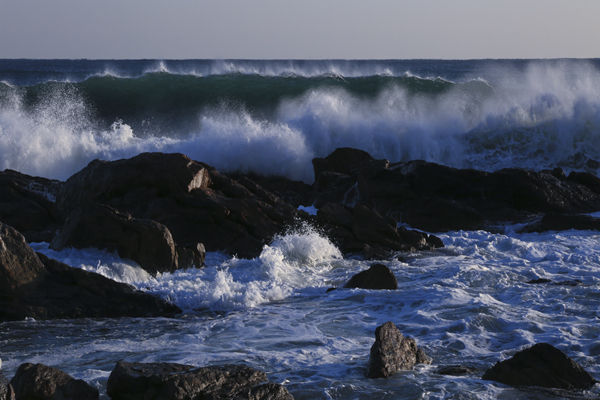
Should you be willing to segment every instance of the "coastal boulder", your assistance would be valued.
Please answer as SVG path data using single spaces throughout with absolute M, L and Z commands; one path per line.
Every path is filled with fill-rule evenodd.
M 0 220 L 16 229 L 24 235 L 29 242 L 50 241 L 61 222 L 60 216 L 56 207 L 55 200 L 62 183 L 58 181 L 34 177 L 8 169 L 0 172 Z
M 27 363 L 20 365 L 17 371 L 11 382 L 18 400 L 97 400 L 99 397 L 99 391 L 82 380 L 77 380 L 59 369 L 40 364 L 33 364 Z
M 151 295 L 134 290 L 131 286 L 113 281 L 98 274 L 71 267 L 33 251 L 27 244 L 24 237 L 10 226 L 0 223 L 0 321 L 19 320 L 29 317 L 40 319 L 65 318 L 140 316 L 170 316 L 181 312 L 177 307 Z
M 397 227 L 395 222 L 389 218 L 385 218 L 376 211 L 363 204 L 359 204 L 352 208 L 336 203 L 325 203 L 317 212 L 317 222 L 323 226 L 334 243 L 345 253 L 361 253 L 368 259 L 386 258 L 394 251 L 430 250 L 444 246 L 439 238 L 422 232 Z
M 520 232 L 541 232 L 553 230 L 557 231 L 574 229 L 577 230 L 600 230 L 600 218 L 593 217 L 589 215 L 575 214 L 567 214 L 547 213 L 540 220 L 527 225 L 520 230 Z
M 0 222 L 0 297 L 9 296 L 17 292 L 20 288 L 37 280 L 46 273 L 44 266 L 35 253 L 27 243 L 22 234 L 10 226 Z
M 227 399 L 270 400 L 289 400 L 294 399 L 283 386 L 266 382 L 267 378 L 265 373 L 243 365 L 229 365 L 202 367 L 170 363 L 131 363 L 120 361 L 112 371 L 107 383 L 107 393 L 114 400 L 131 400 L 162 399 L 178 400 L 197 399 L 210 400 Z
M 376 328 L 375 334 L 376 340 L 371 348 L 367 376 L 370 378 L 388 377 L 400 370 L 410 370 L 417 364 L 430 364 L 431 360 L 422 349 L 418 348 L 415 340 L 409 337 L 404 337 L 395 325 L 391 322 L 388 322 Z
M 497 363 L 485 372 L 482 379 L 495 381 L 513 386 L 534 386 L 564 389 L 590 389 L 596 382 L 582 367 L 559 350 L 547 343 L 540 343 L 515 354 L 512 358 Z
M 236 179 L 221 173 L 209 166 L 192 160 L 182 154 L 144 153 L 130 159 L 111 161 L 94 161 L 67 180 L 59 194 L 57 203 L 63 215 L 67 215 L 74 209 L 93 203 L 105 204 L 121 212 L 130 214 L 135 218 L 153 220 L 168 227 L 177 246 L 190 247 L 202 242 L 208 251 L 221 251 L 243 257 L 256 257 L 268 242 L 297 216 L 297 210 L 247 177 L 240 176 Z
M 142 268 L 151 273 L 164 272 L 172 272 L 178 268 L 178 262 L 175 244 L 171 233 L 167 227 L 155 221 L 144 219 L 133 218 L 130 214 L 117 211 L 109 206 L 97 204 L 91 204 L 73 210 L 51 243 L 52 248 L 58 250 L 68 247 L 83 248 L 94 247 L 117 252 L 120 257 L 136 261 Z
M 372 264 L 369 269 L 361 272 L 351 277 L 344 287 L 349 288 L 376 289 L 382 289 L 395 290 L 398 286 L 396 278 L 392 271 L 389 268 L 382 264 Z
M 0 370 L 0 400 L 15 400 L 15 395 L 14 390 L 10 383 L 9 382 L 4 376 Z

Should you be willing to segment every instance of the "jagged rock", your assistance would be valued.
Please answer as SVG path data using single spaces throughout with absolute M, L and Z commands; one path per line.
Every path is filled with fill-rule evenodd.
M 344 287 L 349 288 L 376 289 L 382 289 L 395 290 L 398 286 L 396 278 L 392 271 L 389 268 L 382 264 L 372 264 L 369 269 L 361 272 L 351 277 Z
M 120 212 L 108 206 L 96 204 L 90 204 L 84 207 L 77 208 L 68 216 L 64 225 L 59 231 L 51 243 L 51 248 L 58 250 L 66 247 L 85 248 L 92 247 L 115 251 L 122 257 L 136 261 L 142 268 L 151 273 L 164 272 L 172 272 L 178 268 L 178 260 L 175 244 L 170 231 L 167 227 L 155 221 L 135 218 L 128 214 Z
M 387 160 L 374 160 L 363 152 L 344 149 L 343 153 L 337 151 L 325 159 L 316 159 L 314 163 L 315 175 L 315 201 L 318 207 L 327 201 L 348 205 L 348 198 L 354 204 L 363 204 L 385 216 L 390 216 L 409 225 L 434 232 L 458 229 L 479 229 L 507 221 L 522 222 L 538 213 L 579 213 L 600 210 L 600 181 L 591 174 L 571 173 L 568 179 L 558 171 L 535 172 L 521 169 L 504 169 L 493 173 L 466 169 L 457 169 L 423 161 L 413 161 L 390 164 Z
M 96 160 L 66 181 L 59 195 L 57 203 L 64 214 L 87 203 L 101 203 L 130 214 L 134 217 L 154 220 L 168 227 L 177 245 L 188 248 L 202 242 L 209 251 L 223 251 L 243 257 L 256 257 L 275 234 L 279 233 L 287 223 L 292 222 L 297 214 L 297 210 L 250 179 L 242 176 L 237 180 L 220 173 L 208 165 L 193 161 L 181 154 L 145 153 L 130 159 L 109 162 Z
M 17 371 L 11 382 L 18 400 L 95 400 L 99 398 L 98 390 L 82 380 L 77 380 L 59 369 L 39 364 L 33 364 L 27 363 L 20 365 Z
M 19 320 L 29 317 L 40 319 L 93 317 L 148 316 L 170 316 L 180 312 L 177 307 L 151 295 L 134 290 L 131 286 L 113 281 L 100 275 L 71 267 L 36 253 L 29 247 L 20 233 L 6 225 L 0 223 L 0 321 Z
M 393 220 L 381 216 L 378 212 L 371 209 L 362 204 L 358 204 L 353 209 L 336 203 L 325 203 L 319 210 L 317 214 L 317 221 L 324 226 L 329 236 L 344 253 L 361 253 L 368 258 L 387 258 L 390 252 L 395 251 L 429 250 L 439 247 L 443 247 L 441 240 L 432 235 L 403 228 L 398 228 Z
M 562 214 L 550 213 L 544 215 L 541 220 L 530 224 L 521 229 L 520 232 L 541 232 L 553 230 L 557 231 L 574 229 L 577 230 L 600 230 L 600 218 L 596 218 L 588 215 L 574 214 Z
M 590 389 L 596 382 L 582 367 L 559 350 L 547 343 L 540 343 L 515 354 L 512 358 L 497 363 L 485 372 L 482 379 L 495 381 L 514 386 L 535 386 L 564 389 Z
M 0 221 L 12 226 L 19 231 L 30 241 L 50 241 L 61 220 L 54 201 L 62 183 L 58 181 L 29 176 L 12 170 L 5 170 L 0 173 Z
M 0 400 L 15 400 L 15 395 L 14 390 L 12 386 L 9 382 L 4 376 L 0 370 Z
M 203 243 L 198 243 L 194 246 L 176 246 L 177 254 L 177 264 L 178 268 L 186 269 L 189 268 L 199 268 L 204 266 L 205 260 L 206 251 Z
M 283 386 L 279 385 L 266 383 L 267 378 L 265 373 L 246 366 L 238 365 L 230 365 L 203 367 L 198 368 L 193 366 L 169 363 L 131 363 L 120 361 L 112 371 L 107 384 L 107 393 L 115 400 L 138 400 L 155 399 L 184 400 L 191 399 L 216 400 L 220 399 L 289 400 L 294 399 Z
M 431 358 L 426 355 L 422 349 L 418 348 L 415 340 L 409 337 L 404 337 L 395 325 L 391 322 L 388 322 L 378 327 L 375 332 L 376 341 L 371 348 L 367 376 L 371 378 L 387 377 L 401 370 L 410 370 L 417 364 L 431 364 Z
M 17 291 L 22 287 L 37 280 L 45 274 L 45 268 L 35 253 L 27 244 L 24 237 L 16 230 L 10 226 L 0 222 L 0 298 L 8 295 Z

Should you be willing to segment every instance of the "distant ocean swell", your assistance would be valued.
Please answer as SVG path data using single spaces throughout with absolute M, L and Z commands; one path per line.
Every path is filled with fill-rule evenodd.
M 518 67 L 490 63 L 460 75 L 441 62 L 429 78 L 377 64 L 341 64 L 334 68 L 316 63 L 285 68 L 285 63 L 264 64 L 222 67 L 221 74 L 195 73 L 189 68 L 172 71 L 164 65 L 128 74 L 91 73 L 71 82 L 53 80 L 50 73 L 41 74 L 46 80 L 27 85 L 25 79 L 4 79 L 9 73 L 0 74 L 0 153 L 0 169 L 9 168 L 32 174 L 56 178 L 66 178 L 95 158 L 116 159 L 147 151 L 181 152 L 225 170 L 253 171 L 265 174 L 279 174 L 308 182 L 313 181 L 311 158 L 325 155 L 342 146 L 361 148 L 376 156 L 396 161 L 422 159 L 459 167 L 471 167 L 489 170 L 510 167 L 585 169 L 597 173 L 600 157 L 600 69 L 593 62 L 577 61 L 551 62 L 533 61 Z

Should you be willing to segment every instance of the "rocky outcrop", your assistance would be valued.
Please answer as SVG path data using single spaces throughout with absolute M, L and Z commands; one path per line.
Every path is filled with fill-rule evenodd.
M 82 380 L 77 380 L 59 369 L 39 364 L 33 364 L 27 363 L 20 365 L 17 371 L 11 382 L 18 400 L 95 400 L 99 398 L 98 390 Z
M 0 222 L 0 298 L 8 296 L 12 293 L 18 292 L 23 287 L 36 281 L 47 272 L 35 253 L 27 244 L 24 237 L 20 233 L 10 226 Z
M 376 289 L 382 289 L 395 290 L 398 286 L 396 278 L 392 271 L 389 268 L 382 264 L 372 264 L 369 269 L 361 272 L 351 277 L 344 287 L 349 288 Z
M 551 213 L 549 214 L 545 214 L 540 220 L 527 225 L 520 230 L 520 232 L 540 232 L 556 230 L 557 231 L 574 229 L 575 230 L 600 230 L 600 218 L 593 217 L 589 215 L 575 214 L 561 214 Z
M 172 234 L 176 244 L 188 248 L 203 243 L 208 251 L 222 251 L 244 257 L 253 257 L 258 255 L 265 244 L 297 215 L 297 210 L 247 177 L 242 176 L 237 180 L 220 173 L 210 166 L 192 160 L 181 154 L 145 153 L 130 159 L 109 162 L 96 160 L 67 180 L 58 197 L 58 207 L 66 215 L 73 209 L 92 203 L 105 204 L 134 217 L 153 220 L 166 226 Z
M 497 363 L 485 372 L 482 379 L 495 381 L 514 386 L 534 386 L 564 389 L 590 389 L 596 382 L 582 367 L 559 350 L 547 343 L 540 343 L 515 354 L 512 358 Z
M 130 363 L 119 361 L 112 371 L 107 384 L 107 393 L 113 400 L 134 400 L 159 399 L 182 400 L 192 399 L 215 400 L 221 399 L 276 400 L 292 400 L 293 398 L 283 386 L 266 382 L 267 378 L 265 373 L 246 366 L 238 365 L 230 365 L 203 367 L 169 363 Z
M 418 348 L 415 340 L 409 337 L 404 337 L 395 325 L 391 322 L 388 322 L 376 328 L 375 334 L 376 340 L 371 348 L 367 376 L 371 378 L 388 377 L 398 371 L 411 369 L 417 364 L 430 364 L 431 360 L 422 349 Z
M 390 163 L 385 160 L 376 160 L 360 150 L 348 149 L 339 149 L 324 159 L 316 159 L 314 163 L 316 200 L 317 208 L 328 201 L 351 206 L 361 203 L 385 216 L 431 232 L 459 229 L 476 229 L 485 228 L 496 223 L 508 221 L 523 221 L 538 213 L 577 213 L 600 210 L 599 179 L 587 173 L 571 173 L 568 177 L 555 171 L 536 172 L 520 169 L 504 169 L 493 173 L 466 169 L 457 169 L 423 161 L 413 161 L 397 163 Z
M 171 272 L 179 268 L 177 249 L 171 233 L 167 227 L 155 221 L 144 219 L 133 218 L 130 214 L 120 212 L 108 206 L 96 204 L 89 204 L 71 212 L 64 225 L 58 232 L 51 244 L 51 248 L 59 250 L 66 247 L 84 248 L 94 247 L 117 252 L 120 257 L 136 261 L 142 268 L 151 273 L 164 272 Z M 198 257 L 198 263 L 204 256 L 203 254 Z M 189 258 L 197 254 L 185 255 Z M 188 260 L 188 264 L 194 260 Z
M 153 296 L 134 290 L 131 286 L 113 281 L 100 275 L 71 267 L 36 253 L 27 245 L 23 236 L 11 227 L 0 223 L 0 321 L 11 320 L 19 320 L 29 317 L 40 319 L 94 317 L 149 316 L 167 316 L 181 312 L 177 307 Z
M 344 253 L 359 253 L 368 258 L 388 258 L 393 251 L 405 251 L 430 250 L 444 246 L 439 238 L 425 233 L 398 227 L 392 219 L 383 217 L 376 211 L 362 204 L 358 204 L 352 208 L 336 203 L 326 203 L 317 211 L 317 222 L 323 226 L 328 235 Z
M 9 381 L 5 378 L 1 371 L 0 372 L 0 400 L 15 400 L 15 395 L 14 390 L 12 386 Z
M 18 230 L 30 241 L 50 241 L 61 222 L 60 217 L 54 202 L 62 182 L 29 176 L 12 170 L 5 170 L 0 172 L 0 220 Z

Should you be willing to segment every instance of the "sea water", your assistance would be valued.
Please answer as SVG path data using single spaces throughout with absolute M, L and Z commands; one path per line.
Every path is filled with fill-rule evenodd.
M 383 291 L 341 288 L 352 275 L 369 267 L 370 261 L 345 257 L 325 235 L 307 225 L 295 231 L 283 231 L 254 259 L 241 259 L 209 251 L 205 268 L 150 275 L 133 262 L 96 249 L 53 251 L 47 243 L 32 243 L 34 249 L 77 268 L 93 271 L 176 303 L 185 313 L 177 318 L 137 318 L 40 321 L 28 320 L 0 324 L 0 352 L 4 372 L 9 378 L 23 361 L 53 365 L 104 390 L 108 376 L 117 360 L 178 362 L 199 365 L 244 363 L 267 372 L 270 380 L 285 384 L 297 399 L 463 399 L 598 398 L 600 387 L 584 392 L 520 390 L 479 379 L 486 369 L 533 343 L 546 342 L 556 346 L 600 379 L 600 234 L 591 230 L 519 234 L 510 226 L 502 233 L 463 230 L 438 234 L 446 246 L 436 251 L 399 254 L 383 262 L 396 274 L 399 290 Z M 116 159 L 148 151 L 178 151 L 223 170 L 277 174 L 311 183 L 313 179 L 311 160 L 341 146 L 357 147 L 392 161 L 423 159 L 453 166 L 496 170 L 503 167 L 560 168 L 597 173 L 600 157 L 600 69 L 598 60 L 354 61 L 243 61 L 236 60 L 138 61 L 0 60 L 0 169 L 10 168 L 34 175 L 65 179 L 95 158 Z M 433 364 L 397 374 L 387 379 L 366 379 L 365 373 L 376 326 L 392 320 L 404 334 L 413 337 L 433 359 Z M 462 378 L 436 374 L 439 366 L 464 365 L 475 370 Z M 541 278 L 552 280 L 545 284 L 526 283 Z

